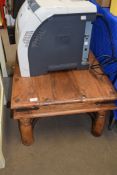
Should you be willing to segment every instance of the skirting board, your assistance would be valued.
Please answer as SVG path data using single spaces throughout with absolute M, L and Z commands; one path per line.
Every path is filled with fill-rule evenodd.
M 3 147 L 2 141 L 3 143 L 3 137 L 2 139 L 3 135 L 3 111 L 4 101 L 3 103 L 4 99 L 4 92 L 3 88 L 4 90 L 3 86 L 1 74 L 0 75 L 0 168 L 4 168 L 5 166 L 5 161 L 2 150 L 2 145 Z
M 0 63 L 2 71 L 3 78 L 4 77 L 8 77 L 6 66 L 5 59 L 4 49 L 3 48 L 1 36 L 0 37 Z

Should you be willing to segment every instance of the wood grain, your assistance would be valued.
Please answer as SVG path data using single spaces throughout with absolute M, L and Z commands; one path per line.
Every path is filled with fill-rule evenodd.
M 99 102 L 108 101 L 117 99 L 117 94 L 111 83 L 107 77 L 108 76 L 101 76 L 89 70 L 81 70 L 63 71 L 59 72 L 49 73 L 48 74 L 35 77 L 27 78 L 22 78 L 20 75 L 19 68 L 20 67 L 16 66 L 13 79 L 11 106 L 12 109 L 16 109 L 24 107 L 27 108 L 36 106 L 40 107 L 41 106 L 56 104 L 76 103 Z M 88 58 L 90 58 L 90 62 L 95 62 L 95 59 L 91 52 Z M 33 98 L 37 98 L 37 101 L 31 101 L 29 100 Z M 101 68 L 99 71 L 102 72 Z
M 107 104 L 96 104 L 92 103 L 91 105 L 91 103 L 87 104 L 81 103 L 83 104 L 79 103 L 70 104 L 72 103 L 68 104 L 61 104 L 55 105 L 39 106 L 41 107 L 37 110 L 28 110 L 26 111 L 14 110 L 14 115 L 13 113 L 14 119 L 26 118 L 30 118 L 47 117 L 58 116 L 74 114 L 84 113 L 91 112 L 95 112 L 104 110 L 105 111 L 110 110 L 117 109 L 117 106 L 116 108 L 115 104 L 111 103 Z
M 24 145 L 29 146 L 30 145 L 34 142 L 33 131 L 31 119 L 30 119 L 23 118 L 19 120 L 19 128 L 21 136 L 22 142 Z
M 96 118 L 92 123 L 92 134 L 97 137 L 101 136 L 104 129 L 105 124 L 106 120 L 106 111 L 100 111 L 96 113 Z

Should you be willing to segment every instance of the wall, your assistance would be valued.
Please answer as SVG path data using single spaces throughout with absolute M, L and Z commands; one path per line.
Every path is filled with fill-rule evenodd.
M 5 30 L 0 30 L 0 33 L 2 37 L 4 47 L 7 61 L 9 66 L 13 66 L 15 64 L 16 54 L 16 45 L 15 44 L 11 45 L 10 46 L 8 35 L 6 28 Z

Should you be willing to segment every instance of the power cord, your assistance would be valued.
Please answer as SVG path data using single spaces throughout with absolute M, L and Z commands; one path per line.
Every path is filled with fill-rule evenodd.
M 100 58 L 100 63 L 95 64 L 91 64 L 90 66 L 90 70 L 91 69 L 99 75 L 106 75 L 103 73 L 101 73 L 96 70 L 100 68 L 101 65 L 103 67 L 108 66 L 117 62 L 117 58 L 114 58 L 114 49 L 112 41 L 112 35 L 109 24 L 108 23 L 105 17 L 103 17 L 105 16 L 101 14 L 97 14 L 96 17 L 102 19 L 105 24 L 108 31 L 109 36 L 110 40 L 111 47 L 112 51 L 112 55 L 110 55 L 112 56 L 108 55 L 104 54 L 106 55 L 101 55 L 97 57 L 95 57 L 99 60 Z M 116 78 L 117 76 L 117 71 L 113 71 L 115 72 L 107 73 L 105 74 L 109 76 L 110 76 L 114 74 L 115 74 Z

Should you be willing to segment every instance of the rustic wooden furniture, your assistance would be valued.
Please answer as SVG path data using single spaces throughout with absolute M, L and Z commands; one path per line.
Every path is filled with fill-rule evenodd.
M 20 76 L 19 68 L 17 64 L 14 72 L 12 92 L 11 107 L 13 111 L 13 118 L 19 120 L 19 127 L 23 144 L 27 145 L 31 145 L 34 141 L 33 132 L 33 123 L 37 118 L 42 117 L 48 117 L 66 115 L 70 114 L 87 113 L 95 114 L 92 121 L 92 131 L 93 135 L 97 136 L 101 135 L 104 127 L 106 116 L 106 111 L 116 109 L 114 102 L 117 98 L 117 94 L 111 83 L 107 77 L 107 76 L 103 75 L 101 69 L 94 71 L 93 69 L 85 70 L 78 70 L 66 71 L 50 73 L 41 76 L 28 78 L 24 78 Z M 91 64 L 97 63 L 92 53 L 90 53 L 89 58 Z

